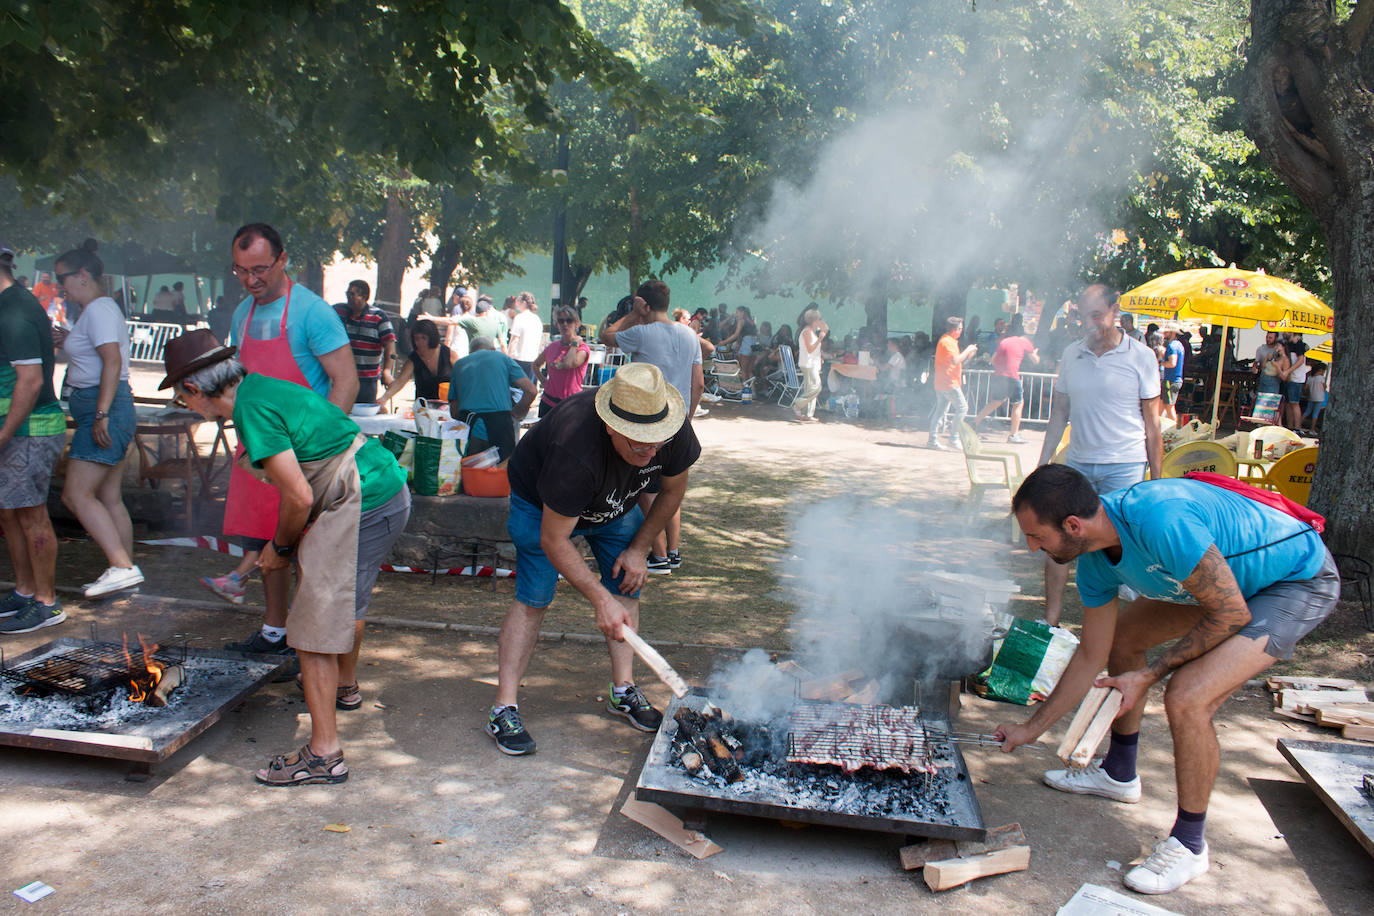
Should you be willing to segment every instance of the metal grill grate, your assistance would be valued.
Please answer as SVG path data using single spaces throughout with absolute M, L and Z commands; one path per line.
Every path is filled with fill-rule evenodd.
M 807 704 L 803 703 L 792 710 L 787 747 L 788 763 L 833 765 L 850 774 L 866 767 L 878 770 L 896 769 L 904 772 L 929 771 L 942 735 L 929 733 L 916 708 L 860 705 Z
M 95 643 L 78 647 L 13 667 L 0 667 L 0 676 L 34 689 L 84 696 L 100 693 L 128 683 L 135 673 L 144 672 L 142 651 L 136 648 L 127 654 L 121 644 Z M 180 659 L 161 651 L 153 654 L 155 660 L 169 665 L 184 662 L 184 652 Z

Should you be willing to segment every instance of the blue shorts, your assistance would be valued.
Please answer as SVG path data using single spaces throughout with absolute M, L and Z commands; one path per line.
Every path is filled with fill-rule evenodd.
M 71 390 L 68 409 L 77 425 L 70 446 L 70 459 L 114 466 L 122 461 L 134 436 L 137 421 L 131 389 L 126 381 L 120 381 L 107 419 L 107 428 L 111 443 L 110 448 L 101 448 L 95 443 L 92 433 L 99 393 L 99 386 Z
M 508 531 L 517 551 L 516 586 L 516 600 L 536 609 L 547 608 L 554 598 L 558 572 L 541 547 L 542 509 L 511 492 Z M 612 576 L 611 571 L 619 555 L 627 548 L 642 524 L 645 516 L 637 506 L 618 519 L 598 526 L 577 525 L 570 536 L 583 536 L 591 547 L 601 575 L 601 584 L 613 595 L 621 595 L 619 587 L 624 575 Z M 637 591 L 625 597 L 638 598 Z
M 1007 400 L 1009 405 L 1021 404 L 1023 398 L 1023 384 L 1020 378 L 1012 378 L 1004 376 L 995 376 L 993 393 L 994 397 Z
M 1082 463 L 1066 462 L 1086 477 L 1099 495 L 1128 487 L 1144 480 L 1148 467 L 1147 463 L 1130 462 L 1126 463 Z
M 1303 382 L 1286 381 L 1282 383 L 1282 391 L 1284 399 L 1290 403 L 1297 404 L 1302 400 Z

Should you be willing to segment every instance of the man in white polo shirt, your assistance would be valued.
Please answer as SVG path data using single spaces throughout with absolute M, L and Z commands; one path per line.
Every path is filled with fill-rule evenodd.
M 1038 465 L 1049 464 L 1068 424 L 1072 424 L 1066 463 L 1086 476 L 1100 495 L 1143 481 L 1147 468 L 1152 478 L 1160 478 L 1163 448 L 1159 419 L 1160 378 L 1157 359 L 1151 349 L 1118 328 L 1119 306 L 1115 293 L 1100 283 L 1085 288 L 1077 303 L 1086 334 L 1065 348 L 1055 383 L 1051 414 Z M 1059 622 L 1070 568 L 1047 557 L 1045 565 L 1046 599 L 1045 619 L 1053 626 Z

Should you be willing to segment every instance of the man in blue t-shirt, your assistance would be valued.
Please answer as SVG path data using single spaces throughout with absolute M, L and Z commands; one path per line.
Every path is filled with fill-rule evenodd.
M 521 366 L 507 354 L 497 351 L 494 339 L 481 334 L 471 340 L 471 353 L 454 364 L 450 378 L 449 398 L 452 417 L 470 425 L 467 454 L 476 454 L 494 445 L 498 448 L 501 464 L 509 459 L 515 448 L 515 423 L 524 417 L 537 394 L 537 390 Z M 522 399 L 513 407 L 511 388 L 519 389 Z
M 1141 784 L 1136 772 L 1136 747 L 1147 688 L 1168 676 L 1164 703 L 1175 749 L 1178 814 L 1173 830 L 1146 861 L 1125 875 L 1126 886 L 1143 893 L 1168 893 L 1208 870 L 1208 848 L 1203 838 L 1206 812 L 1220 757 L 1211 715 L 1235 690 L 1279 659 L 1291 658 L 1295 644 L 1331 612 L 1340 594 L 1340 575 L 1317 530 L 1290 515 L 1237 492 L 1197 480 L 1159 478 L 1099 496 L 1082 473 L 1063 465 L 1046 465 L 1028 477 L 1014 496 L 1013 509 L 1031 548 L 1064 565 L 1077 558 L 1077 584 L 1085 610 L 1081 642 L 1054 691 L 1023 725 L 1003 725 L 997 730 L 1006 751 L 1035 740 L 1083 698 L 1105 664 L 1110 675 L 1096 684 L 1118 689 L 1123 697 L 1106 758 L 1085 768 L 1047 771 L 1043 780 L 1054 789 L 1131 803 L 1140 800 Z M 1120 610 L 1116 591 L 1126 584 L 1142 595 Z M 1153 663 L 1147 663 L 1146 650 L 1171 642 Z
M 1176 401 L 1181 385 L 1186 355 L 1186 349 L 1182 341 L 1177 338 L 1177 330 L 1165 327 L 1164 331 L 1165 353 L 1161 366 L 1162 372 L 1162 402 L 1161 414 L 1177 422 Z

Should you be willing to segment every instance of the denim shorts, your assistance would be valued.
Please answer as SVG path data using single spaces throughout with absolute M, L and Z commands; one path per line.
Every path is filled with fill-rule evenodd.
M 101 448 L 94 441 L 92 432 L 98 401 L 99 387 L 72 389 L 68 408 L 76 424 L 70 447 L 70 459 L 114 466 L 122 461 L 134 436 L 137 421 L 131 389 L 126 381 L 120 381 L 107 419 L 107 428 L 111 443 L 110 448 Z
M 517 551 L 516 583 L 516 600 L 536 609 L 546 608 L 554 598 L 558 572 L 541 548 L 542 509 L 513 493 L 510 497 L 508 531 Z M 571 535 L 584 537 L 591 547 L 601 575 L 601 584 L 613 595 L 621 595 L 619 587 L 624 575 L 612 576 L 611 571 L 618 557 L 629 545 L 643 523 L 643 512 L 637 506 L 618 519 L 598 526 L 577 525 Z M 638 598 L 639 590 L 625 597 Z
M 1087 477 L 1099 495 L 1128 487 L 1145 479 L 1148 464 L 1135 462 L 1119 463 L 1082 463 L 1068 462 L 1069 465 Z
M 1023 384 L 1021 379 L 1002 376 L 995 376 L 994 397 L 1005 398 L 1010 406 L 1021 403 L 1023 399 Z
M 1282 391 L 1284 399 L 1289 402 L 1295 404 L 1300 402 L 1302 398 L 1303 382 L 1286 381 L 1282 383 Z
M 1315 577 L 1306 580 L 1277 582 L 1247 599 L 1247 605 L 1253 619 L 1238 634 L 1251 638 L 1268 637 L 1265 652 L 1278 659 L 1291 659 L 1296 644 L 1330 614 L 1339 599 L 1341 589 L 1340 576 L 1333 558 L 1328 550 L 1323 565 Z
M 1258 380 L 1257 389 L 1259 393 L 1280 393 L 1281 379 L 1276 375 L 1271 375 L 1261 374 Z

